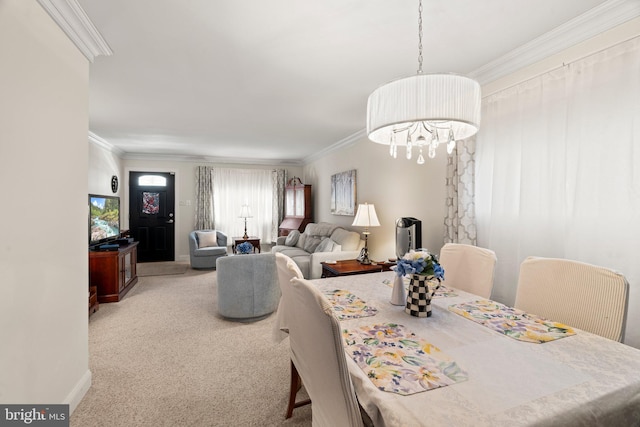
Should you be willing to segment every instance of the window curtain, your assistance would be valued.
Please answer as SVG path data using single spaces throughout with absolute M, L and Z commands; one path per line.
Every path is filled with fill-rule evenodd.
M 213 204 L 212 173 L 213 168 L 206 166 L 198 166 L 196 169 L 196 187 L 195 210 L 194 230 L 210 229 L 214 229 Z
M 640 38 L 635 38 L 482 99 L 483 123 L 477 139 L 476 176 L 476 208 L 478 244 L 495 250 L 498 260 L 492 298 L 508 304 L 514 303 L 520 263 L 528 256 L 558 257 L 586 262 L 618 270 L 627 277 L 631 285 L 625 342 L 640 348 L 640 264 L 636 259 L 640 249 L 640 93 Z
M 244 235 L 244 219 L 239 217 L 242 205 L 248 204 L 253 217 L 247 219 L 247 231 L 250 236 L 256 236 L 265 242 L 276 241 L 273 232 L 273 202 L 274 204 L 272 170 L 248 169 L 235 169 L 215 168 L 212 173 L 213 179 L 213 211 L 215 229 L 225 232 L 230 238 Z
M 272 171 L 274 201 L 273 206 L 272 236 L 275 236 L 273 241 L 275 242 L 275 237 L 277 237 L 279 233 L 278 229 L 284 217 L 284 207 L 285 187 L 287 179 L 287 175 L 286 170 L 282 169 Z
M 476 230 L 474 193 L 475 189 L 475 136 L 466 140 L 457 142 L 452 154 L 448 157 L 446 183 L 447 194 L 446 203 L 444 243 L 460 243 L 476 245 Z

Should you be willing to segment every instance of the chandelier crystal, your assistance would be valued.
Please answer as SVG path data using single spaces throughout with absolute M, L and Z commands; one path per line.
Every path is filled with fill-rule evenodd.
M 368 99 L 367 110 L 367 133 L 370 140 L 377 143 L 390 145 L 389 152 L 392 157 L 397 158 L 399 146 L 406 146 L 406 159 L 412 159 L 414 149 L 418 151 L 417 164 L 424 164 L 424 150 L 430 158 L 434 158 L 439 144 L 446 144 L 448 153 L 452 154 L 456 142 L 474 135 L 479 130 L 480 118 L 481 92 L 479 83 L 470 78 L 452 73 L 423 74 L 422 67 L 422 1 L 419 0 L 419 21 L 418 70 L 416 75 L 393 81 L 382 86 L 372 92 Z

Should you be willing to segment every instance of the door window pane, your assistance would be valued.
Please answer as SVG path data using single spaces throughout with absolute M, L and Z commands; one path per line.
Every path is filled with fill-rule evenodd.
M 167 184 L 167 180 L 165 177 L 156 175 L 143 175 L 138 178 L 138 186 L 160 186 L 165 187 Z

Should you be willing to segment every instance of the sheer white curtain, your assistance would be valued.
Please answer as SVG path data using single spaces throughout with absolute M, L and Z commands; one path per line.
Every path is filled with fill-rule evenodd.
M 277 236 L 273 236 L 273 199 L 274 201 L 272 170 L 248 169 L 223 169 L 215 168 L 212 173 L 213 181 L 213 196 L 214 222 L 215 229 L 223 231 L 230 237 L 238 237 L 244 235 L 244 219 L 238 217 L 243 204 L 248 204 L 254 217 L 247 220 L 247 228 L 249 236 L 257 236 L 264 242 L 269 243 L 275 240 Z
M 640 263 L 636 260 L 640 250 L 640 38 L 635 38 L 483 99 L 483 123 L 477 138 L 476 157 L 476 208 L 478 245 L 494 249 L 498 259 L 493 299 L 510 304 L 514 302 L 520 262 L 530 255 L 574 259 L 616 269 L 627 277 L 631 285 L 626 337 L 625 342 L 640 348 Z

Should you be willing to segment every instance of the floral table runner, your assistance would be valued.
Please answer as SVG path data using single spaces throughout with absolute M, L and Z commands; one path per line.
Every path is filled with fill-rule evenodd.
M 469 376 L 450 357 L 443 353 L 436 347 L 417 336 L 401 325 L 390 323 L 359 327 L 351 330 L 343 329 L 343 336 L 346 343 L 345 350 L 365 373 L 379 390 L 407 395 L 442 387 L 467 380 Z
M 373 316 L 379 311 L 374 307 L 370 306 L 364 301 L 348 291 L 344 290 L 332 290 L 324 292 L 332 306 L 337 318 L 341 320 Z
M 439 288 L 435 291 L 434 298 L 445 297 L 456 297 L 459 295 L 453 290 L 445 287 L 445 286 L 441 284 Z
M 449 310 L 468 319 L 481 324 L 495 331 L 521 341 L 536 343 L 542 343 L 559 339 L 576 334 L 572 328 L 559 322 L 554 322 L 490 300 L 480 300 L 473 302 L 450 305 Z

